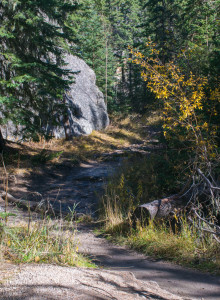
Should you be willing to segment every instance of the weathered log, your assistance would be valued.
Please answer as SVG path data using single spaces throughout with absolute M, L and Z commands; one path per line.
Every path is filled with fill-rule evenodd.
M 26 209 L 35 210 L 39 210 L 40 207 L 39 202 L 33 201 L 29 201 L 21 199 L 18 199 L 11 195 L 11 194 L 4 192 L 6 191 L 1 191 L 0 193 L 0 197 L 6 200 L 6 196 L 8 202 L 14 203 Z
M 133 223 L 134 222 L 139 221 L 142 225 L 150 223 L 149 222 L 149 220 L 164 218 L 168 217 L 177 205 L 175 205 L 176 195 L 173 195 L 173 196 L 166 198 L 158 200 L 155 200 L 149 203 L 143 204 L 137 207 L 134 212 L 132 216 Z
M 192 196 L 195 192 L 195 186 L 192 186 L 189 190 L 184 193 L 183 192 L 183 191 L 179 194 L 172 195 L 172 196 L 157 200 L 147 203 L 141 205 L 136 208 L 132 216 L 132 220 L 134 223 L 138 220 L 141 224 L 148 224 L 149 220 L 160 219 L 164 219 L 168 218 L 172 216 L 176 210 L 180 210 L 185 207 Z

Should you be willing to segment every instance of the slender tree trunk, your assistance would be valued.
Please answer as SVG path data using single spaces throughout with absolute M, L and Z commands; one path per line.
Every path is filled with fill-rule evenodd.
M 101 13 L 101 17 L 103 24 L 104 33 L 105 39 L 105 100 L 106 106 L 107 108 L 108 96 L 108 32 L 107 34 L 108 30 L 108 27 L 106 23 L 105 17 L 103 11 Z
M 106 105 L 107 107 L 108 97 L 108 41 L 106 36 L 106 71 L 105 78 L 106 76 L 105 80 L 106 78 L 105 91 L 105 99 Z
M 129 63 L 129 93 L 130 99 L 132 102 L 133 98 L 133 93 L 132 78 L 132 63 Z M 132 54 L 129 54 L 129 58 L 131 59 L 132 58 Z
M 3 150 L 5 146 L 5 141 L 2 134 L 1 129 L 0 127 L 0 152 L 3 151 Z
M 125 80 L 125 71 L 124 62 L 122 62 L 122 82 L 124 88 Z

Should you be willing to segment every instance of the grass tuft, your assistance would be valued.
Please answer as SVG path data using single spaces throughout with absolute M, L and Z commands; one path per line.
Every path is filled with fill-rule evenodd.
M 177 234 L 175 234 L 163 224 L 158 227 L 152 221 L 151 224 L 144 228 L 140 228 L 132 232 L 128 237 L 127 244 L 136 249 L 148 255 L 154 256 L 154 257 L 176 262 L 187 266 L 191 266 L 201 270 L 208 271 L 220 274 L 220 252 L 219 247 L 216 242 L 211 236 L 207 236 L 206 239 L 201 239 L 198 234 L 198 233 L 194 228 L 190 228 L 186 221 L 183 226 L 182 231 Z
M 42 222 L 35 222 L 28 224 L 16 226 L 4 226 L 3 230 L 3 234 L 0 247 L 1 251 L 2 259 L 16 263 L 44 263 L 83 267 L 96 267 L 90 260 L 78 253 L 78 247 L 75 240 L 74 229 L 70 223 L 66 223 L 59 221 L 45 220 Z
M 219 245 L 211 235 L 201 235 L 199 231 L 196 223 L 192 225 L 187 222 L 184 216 L 180 219 L 181 229 L 174 235 L 171 226 L 167 220 L 161 220 L 160 223 L 151 221 L 149 225 L 144 227 L 137 225 L 136 229 L 133 228 L 130 218 L 135 208 L 141 203 L 145 203 L 152 200 L 160 198 L 173 190 L 173 187 L 168 185 L 171 179 L 167 162 L 157 156 L 151 157 L 142 160 L 128 160 L 121 168 L 121 172 L 115 175 L 108 184 L 101 202 L 102 206 L 100 218 L 105 221 L 103 229 L 109 239 L 117 243 L 125 244 L 132 248 L 159 259 L 163 259 L 217 274 L 220 274 L 220 250 Z M 176 184 L 173 179 L 173 186 Z M 164 179 L 163 174 L 167 174 Z

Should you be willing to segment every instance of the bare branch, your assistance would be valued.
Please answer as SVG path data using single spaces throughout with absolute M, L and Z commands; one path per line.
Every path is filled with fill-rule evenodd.
M 205 219 L 200 216 L 196 211 L 195 209 L 192 210 L 198 218 L 207 224 L 211 227 L 215 227 L 218 231 L 219 230 L 220 233 L 220 227 L 215 224 L 209 222 Z
M 216 207 L 219 209 L 219 205 L 218 201 L 217 201 L 215 196 L 213 192 L 213 189 L 218 189 L 220 190 L 218 187 L 213 187 L 212 183 L 210 181 L 202 172 L 199 168 L 197 170 L 198 172 L 209 186 L 210 188 L 210 192 L 212 196 L 212 198 L 214 202 Z

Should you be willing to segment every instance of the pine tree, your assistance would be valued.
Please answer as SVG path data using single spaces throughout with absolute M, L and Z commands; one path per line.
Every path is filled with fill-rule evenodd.
M 147 0 L 143 5 L 144 13 L 146 21 L 144 22 L 145 36 L 155 42 L 160 53 L 161 59 L 163 63 L 170 60 L 178 51 L 179 43 L 178 28 L 177 28 L 180 16 L 179 13 L 180 9 L 176 0 Z
M 33 138 L 37 136 L 38 133 L 42 134 L 42 126 L 55 121 L 55 116 L 60 112 L 64 112 L 63 96 L 64 90 L 68 88 L 71 79 L 70 72 L 61 68 L 64 63 L 63 56 L 65 52 L 63 46 L 72 41 L 70 35 L 71 31 L 69 27 L 65 25 L 68 14 L 72 12 L 76 9 L 76 5 L 70 0 L 63 1 L 55 0 L 40 1 L 34 0 L 3 0 L 0 4 L 0 21 L 1 25 L 0 34 L 0 70 L 1 74 L 0 81 L 0 106 L 1 114 L 0 124 L 4 124 L 8 120 L 12 120 L 15 125 L 21 125 L 25 133 Z
M 201 0 L 191 1 L 187 0 L 182 8 L 181 21 L 178 28 L 183 40 L 183 44 L 185 49 L 189 49 L 190 47 L 191 53 L 190 64 L 194 71 L 197 70 L 198 74 L 200 75 L 205 72 L 205 76 L 206 74 L 211 72 L 215 77 L 218 72 L 219 75 L 219 64 L 215 62 L 217 62 L 219 58 L 219 51 L 218 51 L 220 42 L 219 35 L 219 20 L 218 16 L 220 8 L 220 4 L 219 1 L 213 1 L 209 0 L 207 1 Z M 212 63 L 214 60 L 214 64 Z
M 136 1 L 132 0 L 128 1 L 120 0 L 114 0 L 109 3 L 109 1 L 105 1 L 105 7 L 106 15 L 111 25 L 111 42 L 114 52 L 116 59 L 117 69 L 120 75 L 120 80 L 116 83 L 115 87 L 117 96 L 116 101 L 123 105 L 125 105 L 129 108 L 137 97 L 135 94 L 135 90 L 137 86 L 135 84 L 135 79 L 137 75 L 140 80 L 140 76 L 138 76 L 137 68 L 134 67 L 129 60 L 130 56 L 128 46 L 132 47 L 137 45 L 140 43 L 140 39 L 143 43 L 142 34 L 142 30 L 140 26 L 140 22 L 141 10 L 140 1 Z
M 101 90 L 104 94 L 106 102 L 111 102 L 113 95 L 113 90 L 115 70 L 115 60 L 112 47 L 109 41 L 111 34 L 111 29 L 108 21 L 106 17 L 102 1 L 86 0 L 82 0 L 80 3 L 80 7 L 77 12 L 72 14 L 71 19 L 71 24 L 73 24 L 74 28 L 73 34 L 76 40 L 77 48 L 73 50 L 77 53 L 77 55 L 83 58 L 86 62 L 95 72 L 97 79 L 97 84 Z

